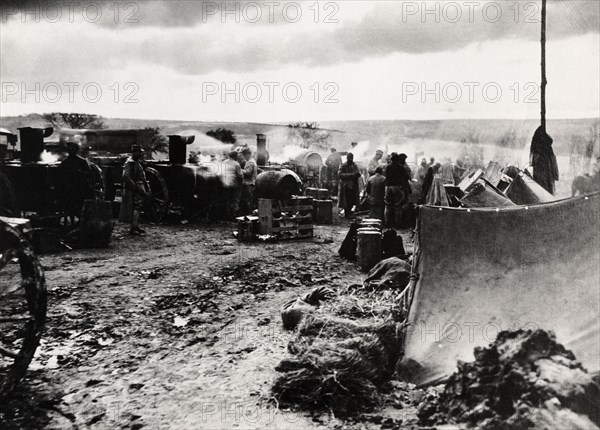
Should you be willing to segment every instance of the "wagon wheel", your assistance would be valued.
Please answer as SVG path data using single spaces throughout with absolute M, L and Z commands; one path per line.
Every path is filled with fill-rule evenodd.
M 30 244 L 19 231 L 0 220 L 0 300 L 0 398 L 9 393 L 23 377 L 39 343 L 45 323 L 46 313 L 46 291 L 44 274 L 40 264 Z M 12 262 L 14 258 L 18 259 L 18 265 Z
M 10 180 L 4 173 L 0 172 L 0 216 L 16 216 L 18 215 L 15 190 Z
M 143 215 L 146 220 L 150 222 L 159 223 L 163 220 L 167 213 L 169 202 L 169 198 L 167 186 L 165 181 L 161 174 L 155 169 L 151 167 L 146 167 L 145 170 L 146 175 L 150 188 L 150 197 L 145 206 Z
M 98 165 L 93 163 L 89 163 L 92 173 L 92 184 L 94 191 L 96 200 L 105 200 L 105 193 L 106 187 L 104 175 L 101 169 Z

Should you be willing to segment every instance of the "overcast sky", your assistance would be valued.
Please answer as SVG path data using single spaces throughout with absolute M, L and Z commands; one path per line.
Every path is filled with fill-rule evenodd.
M 254 2 L 152 1 L 121 2 L 79 1 L 79 6 L 61 1 L 16 7 L 4 2 L 0 32 L 1 115 L 56 111 L 88 112 L 113 117 L 269 122 L 320 120 L 480 118 L 535 118 L 539 115 L 540 1 L 393 2 L 355 1 Z M 548 114 L 549 118 L 600 117 L 600 1 L 548 0 Z

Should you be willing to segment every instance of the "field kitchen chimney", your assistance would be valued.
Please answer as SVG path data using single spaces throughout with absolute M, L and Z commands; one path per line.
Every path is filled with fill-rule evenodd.
M 169 135 L 169 163 L 179 165 L 186 164 L 187 160 L 187 148 L 186 146 L 194 142 L 196 136 L 194 136 Z
M 257 157 L 256 161 L 259 166 L 266 166 L 268 159 L 268 155 L 266 147 L 266 135 L 262 134 L 257 134 Z
M 20 158 L 22 163 L 35 163 L 41 161 L 41 155 L 44 149 L 44 138 L 51 136 L 54 130 L 53 127 L 43 128 L 45 129 L 39 128 L 23 127 L 25 128 L 19 128 L 21 153 Z

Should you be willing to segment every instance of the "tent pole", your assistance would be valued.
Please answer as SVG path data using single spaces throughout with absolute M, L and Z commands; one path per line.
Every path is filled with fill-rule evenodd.
M 547 83 L 546 76 L 546 4 L 547 0 L 542 0 L 541 23 L 541 126 L 543 131 L 546 132 L 546 87 Z

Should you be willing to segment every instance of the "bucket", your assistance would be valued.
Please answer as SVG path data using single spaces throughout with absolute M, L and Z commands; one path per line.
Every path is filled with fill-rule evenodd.
M 256 240 L 258 234 L 260 234 L 260 226 L 259 217 L 253 216 L 245 216 L 236 218 L 238 225 L 238 233 L 237 237 L 238 241 L 243 242 L 251 242 Z
M 374 218 L 365 218 L 367 219 L 363 219 L 361 223 L 359 228 L 362 228 L 371 227 L 381 231 L 382 226 L 381 225 L 381 220 Z
M 80 223 L 80 244 L 85 247 L 107 247 L 110 243 L 113 227 L 113 212 L 112 203 L 108 201 L 92 200 L 85 200 Z
M 357 233 L 357 261 L 361 270 L 362 271 L 367 272 L 377 264 L 381 259 L 382 252 L 381 249 L 381 242 L 382 240 L 380 231 L 372 230 L 359 229 Z
M 313 216 L 315 224 L 328 225 L 333 223 L 333 200 L 314 200 L 314 211 Z

